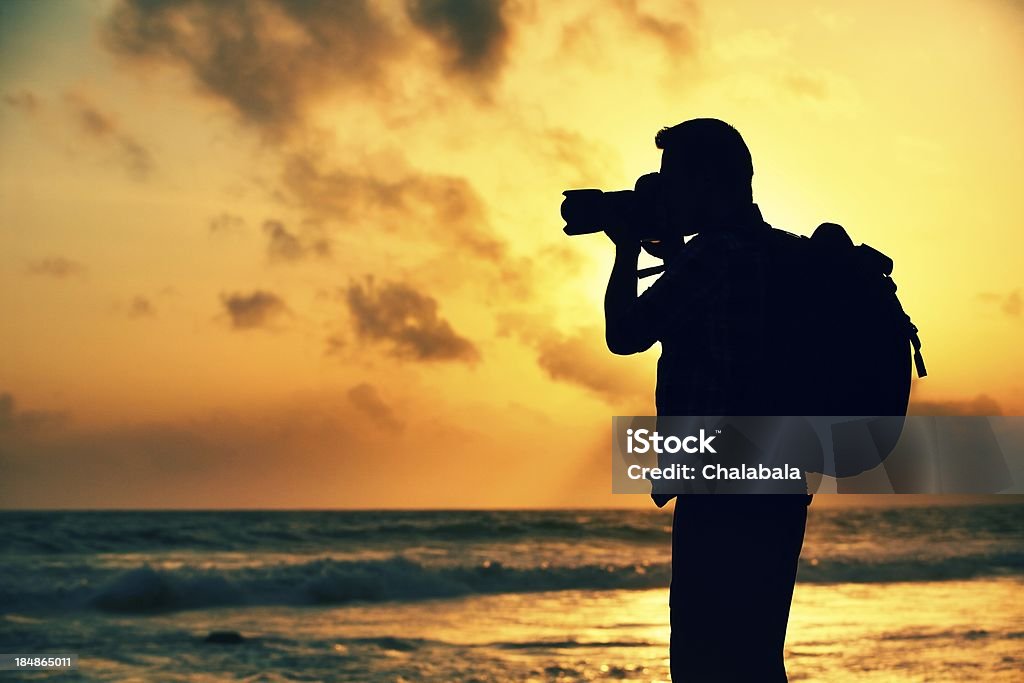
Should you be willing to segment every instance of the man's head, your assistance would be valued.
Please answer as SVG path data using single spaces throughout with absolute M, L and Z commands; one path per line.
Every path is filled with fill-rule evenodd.
M 689 120 L 674 126 L 662 129 L 655 137 L 656 146 L 663 151 L 661 173 L 666 193 L 667 206 L 672 222 L 686 234 L 717 228 L 747 209 L 752 202 L 751 182 L 753 173 L 751 154 L 737 129 L 718 119 L 702 118 Z

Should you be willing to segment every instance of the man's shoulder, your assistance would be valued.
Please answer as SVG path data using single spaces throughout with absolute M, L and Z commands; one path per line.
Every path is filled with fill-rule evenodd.
M 808 237 L 787 231 L 783 229 L 768 225 L 763 234 L 765 239 L 782 246 L 796 246 L 805 243 Z
M 763 231 L 759 246 L 761 251 L 765 253 L 772 261 L 787 261 L 794 260 L 798 262 L 802 261 L 810 244 L 810 240 L 805 236 L 793 233 L 776 227 L 769 226 Z

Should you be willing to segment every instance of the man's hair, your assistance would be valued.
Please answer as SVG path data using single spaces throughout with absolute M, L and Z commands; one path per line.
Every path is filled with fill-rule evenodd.
M 748 148 L 739 132 L 729 124 L 717 119 L 699 118 L 686 121 L 671 127 L 662 128 L 655 136 L 655 143 L 658 149 L 682 155 L 690 165 L 701 174 L 725 185 L 732 186 L 738 191 L 749 192 L 753 172 L 752 159 Z

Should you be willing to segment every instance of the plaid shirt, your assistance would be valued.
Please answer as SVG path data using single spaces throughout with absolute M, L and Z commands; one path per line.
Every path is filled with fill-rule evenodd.
M 753 205 L 748 221 L 731 229 L 701 234 L 692 239 L 671 262 L 665 274 L 639 297 L 637 316 L 655 326 L 655 335 L 662 345 L 662 354 L 659 360 L 656 404 L 659 415 L 694 415 L 764 414 L 768 407 L 751 406 L 751 400 L 761 387 L 757 386 L 763 364 L 772 360 L 765 353 L 767 335 L 771 334 L 766 298 L 768 294 L 773 245 L 788 235 L 764 223 L 757 205 Z

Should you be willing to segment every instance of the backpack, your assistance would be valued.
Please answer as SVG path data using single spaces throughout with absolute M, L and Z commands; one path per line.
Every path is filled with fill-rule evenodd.
M 902 307 L 892 275 L 894 264 L 888 256 L 865 244 L 855 245 L 843 226 L 823 222 L 809 238 L 770 227 L 761 246 L 769 252 L 769 272 L 764 276 L 765 328 L 752 358 L 747 394 L 736 398 L 735 404 L 749 407 L 743 415 L 807 417 L 797 421 L 742 419 L 742 429 L 753 442 L 770 443 L 804 470 L 841 478 L 855 476 L 882 463 L 893 450 L 901 434 L 909 402 L 913 361 L 918 378 L 927 376 L 918 330 Z M 641 278 L 665 271 L 663 265 L 637 271 Z
M 869 437 L 870 447 L 839 441 L 841 434 L 851 435 L 850 421 L 830 420 L 835 456 L 818 470 L 831 476 L 850 477 L 874 467 L 887 457 L 900 437 L 909 401 L 913 362 L 918 377 L 927 376 L 918 330 L 902 307 L 892 275 L 893 260 L 866 244 L 855 245 L 843 227 L 833 223 L 822 223 L 809 238 L 774 230 L 778 235 L 773 261 L 777 271 L 769 295 L 779 334 L 767 343 L 772 362 L 764 381 L 777 388 L 776 415 L 811 416 L 885 416 L 885 419 L 861 420 L 860 432 Z

